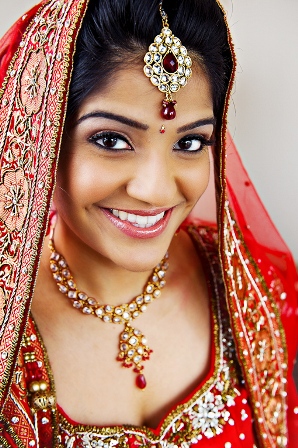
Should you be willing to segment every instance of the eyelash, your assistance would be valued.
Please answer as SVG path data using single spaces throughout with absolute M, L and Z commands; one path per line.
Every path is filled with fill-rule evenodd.
M 131 145 L 128 141 L 124 136 L 114 132 L 104 132 L 102 133 L 96 134 L 90 137 L 89 140 L 90 142 L 103 149 L 106 151 L 131 151 L 133 150 Z M 130 147 L 128 148 L 114 148 L 112 145 L 110 148 L 105 145 L 98 143 L 99 140 L 105 140 L 103 139 L 108 139 L 113 140 L 113 139 L 124 142 Z
M 201 147 L 195 150 L 185 149 L 181 148 L 175 150 L 185 153 L 192 154 L 196 154 L 202 152 L 206 147 L 211 146 L 216 142 L 212 139 L 208 139 L 205 137 L 201 135 L 193 134 L 195 135 L 188 135 L 182 138 L 176 142 L 174 146 L 175 146 L 180 142 L 188 142 L 188 141 L 192 143 L 195 141 L 197 141 L 201 143 Z
M 133 151 L 132 145 L 128 141 L 123 135 L 113 132 L 104 132 L 102 133 L 96 134 L 90 137 L 89 141 L 107 152 L 112 151 L 118 152 L 125 151 Z M 200 152 L 205 149 L 205 148 L 214 144 L 214 140 L 208 139 L 201 135 L 193 134 L 195 135 L 188 135 L 180 139 L 174 144 L 173 149 L 180 152 L 185 153 L 192 154 L 196 154 Z M 175 148 L 175 146 L 184 142 L 190 142 L 191 144 L 195 141 L 201 142 L 200 148 L 194 150 L 179 148 Z M 115 145 L 109 147 L 103 144 L 100 144 L 99 141 L 104 139 L 113 140 L 115 141 Z M 124 142 L 129 147 L 123 148 L 116 148 L 117 144 L 120 141 Z

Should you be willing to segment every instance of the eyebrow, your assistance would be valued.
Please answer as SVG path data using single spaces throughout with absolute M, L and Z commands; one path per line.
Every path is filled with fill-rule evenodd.
M 186 131 L 207 125 L 211 125 L 215 126 L 216 122 L 216 119 L 213 117 L 209 117 L 211 118 L 202 119 L 183 126 L 177 129 L 177 132 L 178 134 Z
M 120 115 L 109 112 L 101 111 L 96 111 L 84 115 L 78 119 L 78 120 L 75 124 L 75 126 L 90 118 L 104 118 L 120 122 L 121 123 L 137 129 L 144 130 L 148 130 L 149 126 L 147 125 Z
M 95 111 L 84 115 L 78 119 L 74 126 L 76 126 L 88 119 L 93 118 L 104 118 L 116 121 L 134 128 L 142 130 L 148 130 L 149 126 L 145 124 L 114 113 L 103 111 Z M 195 128 L 200 127 L 207 125 L 211 125 L 215 126 L 217 120 L 213 117 L 209 117 L 211 118 L 202 119 L 183 126 L 177 129 L 177 134 L 182 133 Z

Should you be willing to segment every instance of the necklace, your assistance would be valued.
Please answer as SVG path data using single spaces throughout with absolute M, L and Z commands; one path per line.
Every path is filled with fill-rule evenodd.
M 146 381 L 143 371 L 144 369 L 143 362 L 149 359 L 152 352 L 143 333 L 139 330 L 131 326 L 130 322 L 146 311 L 147 307 L 156 299 L 160 297 L 161 293 L 161 289 L 165 286 L 165 275 L 168 268 L 168 253 L 155 268 L 143 290 L 142 294 L 138 295 L 128 303 L 116 306 L 110 305 L 102 305 L 93 298 L 78 289 L 66 261 L 61 254 L 58 253 L 54 245 L 53 239 L 50 239 L 49 246 L 51 252 L 50 261 L 50 268 L 56 283 L 60 292 L 67 296 L 72 302 L 73 307 L 77 309 L 85 315 L 92 315 L 99 318 L 104 322 L 124 325 L 124 329 L 119 336 L 119 352 L 117 360 L 121 362 L 124 367 L 128 368 L 133 367 L 133 371 L 137 374 L 136 381 L 136 385 L 141 389 L 146 388 Z

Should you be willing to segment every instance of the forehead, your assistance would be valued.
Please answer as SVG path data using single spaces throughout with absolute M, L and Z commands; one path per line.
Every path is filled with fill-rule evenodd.
M 78 112 L 79 117 L 85 114 L 101 109 L 117 113 L 126 116 L 137 119 L 145 123 L 152 121 L 162 121 L 160 113 L 163 99 L 165 99 L 165 95 L 159 91 L 157 87 L 153 86 L 150 81 L 144 74 L 142 64 L 134 64 L 129 67 L 117 70 L 111 77 L 103 89 L 99 88 L 87 97 L 82 104 Z M 177 115 L 175 121 L 177 126 L 182 126 L 185 122 L 189 122 L 195 117 L 213 116 L 213 104 L 210 84 L 208 79 L 202 68 L 197 63 L 193 68 L 193 74 L 187 85 L 179 90 L 172 98 L 177 101 L 176 109 Z

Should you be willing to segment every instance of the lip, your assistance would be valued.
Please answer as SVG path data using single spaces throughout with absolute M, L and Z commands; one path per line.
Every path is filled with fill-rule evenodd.
M 144 228 L 136 227 L 128 221 L 123 221 L 118 218 L 110 212 L 110 209 L 102 208 L 100 206 L 100 209 L 103 213 L 110 221 L 111 223 L 125 234 L 132 238 L 140 239 L 153 238 L 161 235 L 167 226 L 171 216 L 173 208 L 169 209 L 160 209 L 152 211 L 136 210 L 125 210 L 125 212 L 137 214 L 143 216 L 153 216 L 162 212 L 166 212 L 165 213 L 164 217 L 154 225 L 148 228 Z
M 133 214 L 143 216 L 154 216 L 159 214 L 163 212 L 166 212 L 170 210 L 169 208 L 163 208 L 147 210 L 139 210 L 133 209 L 135 210 L 130 210 L 124 209 L 126 210 L 121 209 L 118 209 L 115 207 L 112 208 L 120 211 L 124 211 L 130 214 Z

